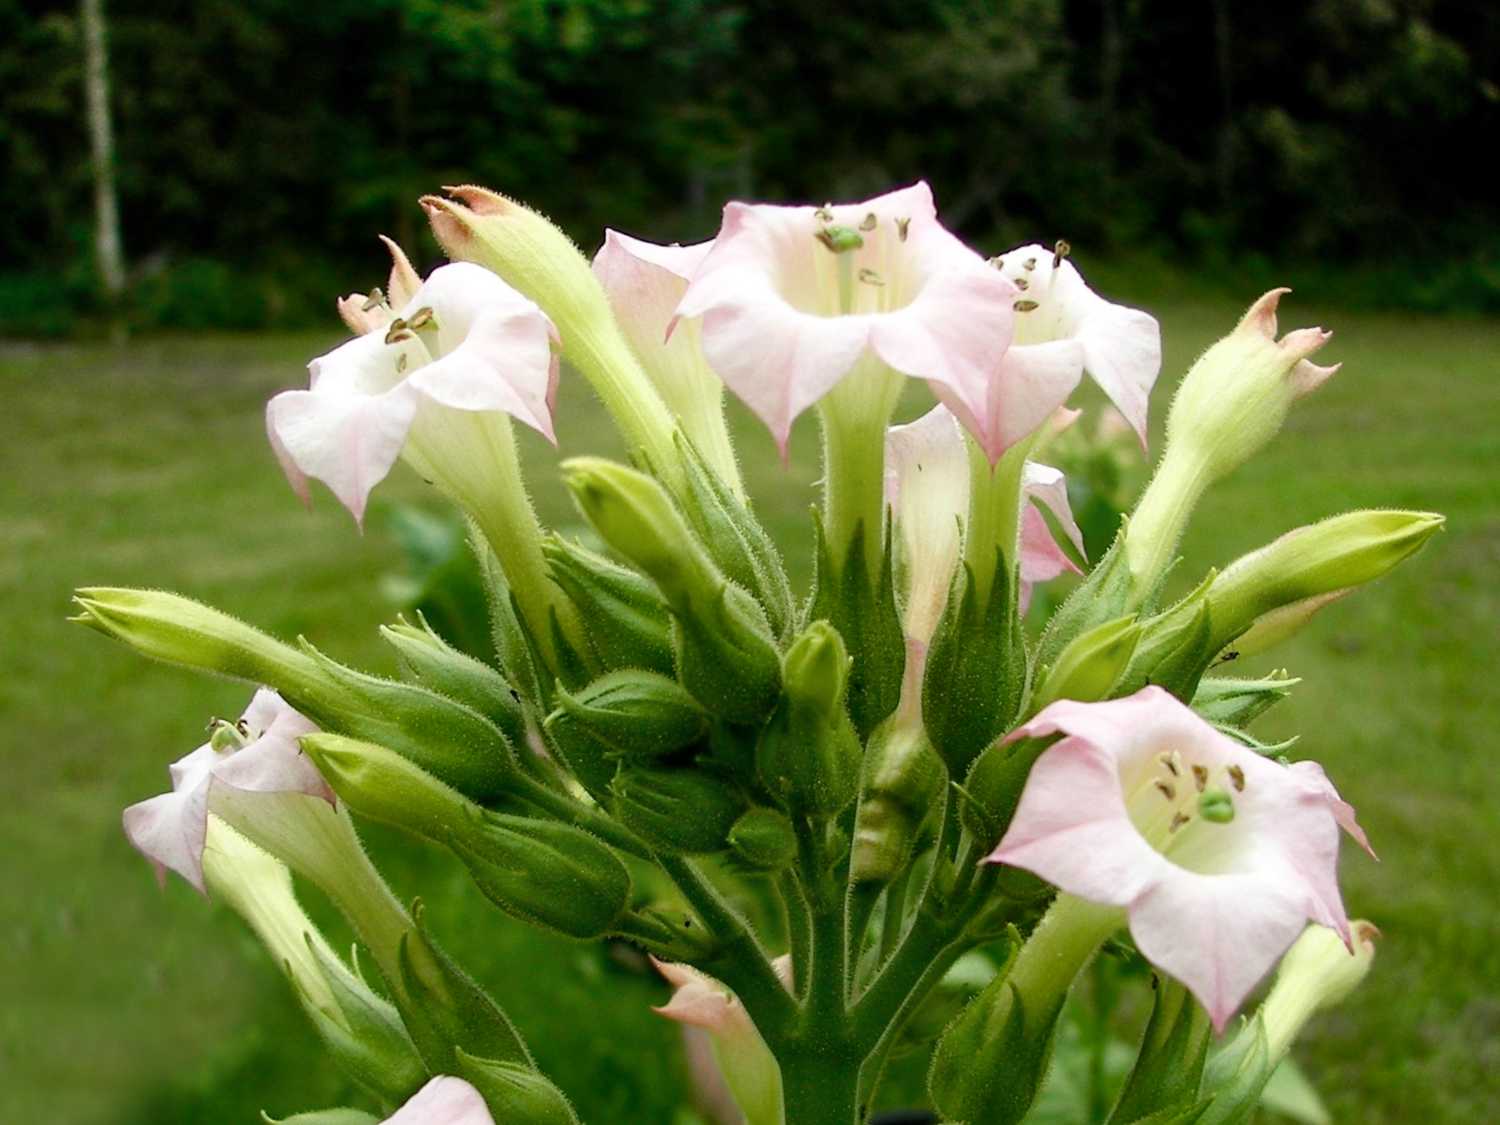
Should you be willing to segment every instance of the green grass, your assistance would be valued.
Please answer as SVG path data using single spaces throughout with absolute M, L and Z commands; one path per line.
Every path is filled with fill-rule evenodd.
M 119 809 L 164 787 L 166 762 L 196 744 L 208 715 L 238 713 L 246 690 L 147 663 L 63 621 L 71 588 L 88 583 L 160 585 L 206 599 L 286 636 L 302 632 L 342 658 L 388 668 L 372 628 L 394 612 L 380 580 L 400 562 L 376 512 L 363 536 L 325 492 L 305 514 L 280 478 L 261 432 L 261 405 L 332 337 L 173 339 L 125 349 L 0 347 L 0 526 L 7 550 L 0 557 L 0 754 L 10 802 L 0 824 L 6 877 L 0 926 L 0 1120 L 80 1123 L 250 1121 L 261 1106 L 279 1116 L 345 1096 L 277 976 L 233 918 L 173 879 L 163 894 L 119 833 Z M 1387 581 L 1336 606 L 1262 666 L 1285 665 L 1305 681 L 1266 731 L 1303 733 L 1298 753 L 1318 757 L 1361 812 L 1383 862 L 1346 852 L 1344 888 L 1352 912 L 1374 918 L 1386 934 L 1373 976 L 1353 999 L 1318 1020 L 1300 1053 L 1338 1120 L 1473 1122 L 1492 1112 L 1500 1011 L 1500 911 L 1493 888 L 1500 861 L 1500 802 L 1491 755 L 1500 712 L 1494 669 L 1500 536 L 1500 324 L 1337 314 L 1290 301 L 1287 323 L 1332 323 L 1345 372 L 1299 408 L 1275 446 L 1210 496 L 1187 540 L 1183 581 L 1300 523 L 1355 506 L 1414 506 L 1446 512 L 1451 523 L 1431 548 Z M 647 1011 L 666 991 L 595 949 L 542 939 L 471 901 L 460 875 L 440 855 L 375 839 L 399 892 L 429 902 L 438 934 L 482 973 L 591 1123 L 669 1122 L 682 1085 L 673 1029 Z M 762 512 L 806 575 L 805 514 L 816 475 L 816 434 L 804 423 L 783 472 L 766 437 L 737 414 L 748 473 Z M 1234 322 L 1234 307 L 1177 302 L 1157 307 L 1169 347 L 1156 412 L 1193 355 Z M 599 450 L 600 414 L 576 379 L 566 387 L 558 425 L 564 453 Z M 527 441 L 540 510 L 548 521 L 575 522 L 549 469 L 555 453 Z M 422 484 L 402 474 L 376 496 L 427 501 Z

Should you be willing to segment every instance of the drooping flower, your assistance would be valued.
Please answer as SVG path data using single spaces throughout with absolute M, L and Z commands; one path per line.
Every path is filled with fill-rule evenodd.
M 124 831 L 132 844 L 153 863 L 161 880 L 169 868 L 206 894 L 202 863 L 208 816 L 216 787 L 251 793 L 299 793 L 322 798 L 332 805 L 335 797 L 311 761 L 300 750 L 297 739 L 316 730 L 315 725 L 285 703 L 274 690 L 259 689 L 237 722 L 215 721 L 209 741 L 169 766 L 173 790 L 128 807 L 123 814 Z
M 486 457 L 484 430 L 459 424 L 494 412 L 511 416 L 553 440 L 553 410 L 559 367 L 553 348 L 557 332 L 539 308 L 486 269 L 466 262 L 440 267 L 397 308 L 383 305 L 377 292 L 361 304 L 351 296 L 338 302 L 344 320 L 363 334 L 310 363 L 311 388 L 280 393 L 267 404 L 267 426 L 271 442 L 292 486 L 307 499 L 307 477 L 322 480 L 359 521 L 369 494 L 403 453 L 419 472 L 463 495 L 464 462 Z M 416 276 L 393 245 L 392 295 L 407 294 Z
M 1109 302 L 1090 289 L 1063 251 L 1031 243 L 995 258 L 995 266 L 1021 290 L 1017 301 L 1013 345 L 1007 354 L 1010 362 L 1019 364 L 1043 361 L 1079 363 L 1107 395 L 1145 444 L 1149 394 L 1162 364 L 1158 321 L 1145 312 Z
M 901 538 L 906 585 L 905 629 L 910 663 L 913 644 L 924 652 L 942 615 L 961 550 L 963 526 L 969 515 L 971 485 L 969 459 L 963 432 L 952 413 L 940 405 L 913 422 L 890 428 L 887 435 L 887 494 Z M 1028 461 L 1023 468 L 1019 556 L 1022 613 L 1029 602 L 1032 585 L 1078 568 L 1056 542 L 1039 507 L 1048 508 L 1080 554 L 1084 554 L 1081 533 L 1070 511 L 1064 475 L 1053 467 Z
M 1099 703 L 1056 702 L 1011 735 L 1011 739 L 1065 735 L 1041 754 L 1030 773 L 1014 819 L 989 861 L 1026 868 L 1082 900 L 1119 907 L 1142 954 L 1192 990 L 1220 1030 L 1251 989 L 1312 921 L 1335 930 L 1348 944 L 1351 934 L 1336 880 L 1340 823 L 1365 843 L 1351 810 L 1315 763 L 1279 764 L 1242 746 L 1218 731 L 1165 691 L 1152 686 L 1127 698 Z
M 720 1072 L 746 1118 L 747 1125 L 779 1125 L 783 1120 L 782 1082 L 779 1066 L 739 999 L 717 981 L 691 966 L 652 959 L 655 967 L 675 990 L 668 1004 L 654 1009 L 658 1014 L 709 1034 Z M 773 962 L 775 973 L 789 989 L 791 985 L 791 957 L 782 955 Z
M 496 1125 L 483 1098 L 474 1087 L 462 1079 L 454 1076 L 442 1075 L 432 1078 L 394 1114 L 385 1120 L 384 1125 Z
M 819 207 L 728 203 L 712 248 L 693 275 L 677 311 L 678 318 L 701 318 L 702 349 L 711 368 L 768 426 L 784 454 L 793 421 L 866 360 L 945 389 L 976 419 L 1011 336 L 1016 287 L 939 223 L 930 188 L 922 182 L 863 202 Z

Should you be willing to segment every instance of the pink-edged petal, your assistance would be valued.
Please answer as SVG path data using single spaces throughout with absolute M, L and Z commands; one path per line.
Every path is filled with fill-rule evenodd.
M 1080 382 L 1082 375 L 1082 349 L 1075 341 L 1065 340 L 1043 344 L 1010 346 L 982 387 L 959 389 L 945 383 L 931 382 L 933 391 L 975 437 L 993 463 L 1012 446 L 1049 421 Z
M 122 820 L 124 831 L 131 844 L 154 865 L 159 883 L 164 881 L 166 870 L 174 871 L 201 893 L 207 894 L 202 868 L 202 856 L 207 827 L 208 779 L 204 777 L 193 787 L 159 795 L 124 809 Z
M 1167 741 L 1201 742 L 1205 737 L 1228 740 L 1160 687 L 1149 686 L 1129 697 L 1097 703 L 1082 703 L 1066 700 L 1056 701 L 1006 737 L 1008 743 L 1024 737 L 1038 738 L 1060 733 L 1074 735 L 1111 749 L 1117 757 L 1128 760 Z
M 474 1087 L 462 1079 L 452 1076 L 438 1076 L 431 1079 L 394 1114 L 385 1120 L 384 1125 L 496 1125 L 484 1099 Z
M 1298 761 L 1289 768 L 1304 779 L 1311 787 L 1321 794 L 1337 824 L 1349 835 L 1374 859 L 1378 859 L 1363 828 L 1358 823 L 1354 807 L 1342 799 L 1323 769 L 1318 763 L 1311 761 Z
M 1028 611 L 1033 588 L 1037 583 L 1049 581 L 1067 572 L 1082 573 L 1080 569 L 1054 539 L 1051 529 L 1034 503 L 1028 503 L 1021 514 L 1019 576 L 1020 580 L 1019 611 L 1023 615 Z
M 593 271 L 610 297 L 612 305 L 631 304 L 634 299 L 649 295 L 641 291 L 661 289 L 674 293 L 662 323 L 667 320 L 689 281 L 707 256 L 713 245 L 712 240 L 688 245 L 663 245 L 635 238 L 607 228 L 604 243 L 592 262 Z M 662 273 L 676 278 L 682 285 L 662 286 Z
M 1098 304 L 1082 318 L 1075 337 L 1083 347 L 1085 368 L 1134 430 L 1145 448 L 1150 393 L 1161 368 L 1160 327 L 1155 318 L 1142 311 L 1111 304 L 1097 297 Z
M 1080 556 L 1087 559 L 1082 533 L 1071 511 L 1065 475 L 1054 467 L 1029 461 L 1024 465 L 1022 483 L 1024 493 L 1047 508 L 1057 520 Z M 1054 415 L 1054 424 L 1060 420 L 1064 426 L 1069 425 L 1076 419 L 1076 412 L 1068 411 L 1066 417 L 1061 419 Z
M 267 427 L 277 451 L 297 472 L 287 474 L 296 488 L 301 477 L 321 480 L 360 523 L 371 491 L 387 475 L 400 454 L 416 410 L 416 400 L 410 388 L 401 384 L 384 393 L 370 396 L 323 393 L 319 391 L 286 391 L 274 397 L 267 405 Z
M 778 301 L 715 307 L 703 316 L 701 340 L 705 357 L 723 381 L 769 428 L 784 459 L 795 419 L 847 376 L 866 348 L 868 332 L 867 317 L 820 317 L 800 312 Z
M 941 404 L 911 423 L 889 428 L 886 438 L 886 493 L 900 537 L 906 578 L 904 625 L 909 642 L 917 641 L 924 653 L 943 611 L 959 557 L 962 523 L 967 519 L 970 493 L 969 454 L 963 432 L 954 416 Z
M 380 239 L 390 253 L 392 264 L 385 293 L 392 308 L 400 308 L 413 298 L 421 286 L 421 278 L 400 246 L 393 239 L 381 234 Z
M 1247 995 L 1303 931 L 1308 920 L 1305 904 L 1294 883 L 1256 873 L 1203 875 L 1173 866 L 1129 907 L 1130 931 L 1143 955 L 1187 986 L 1205 1007 L 1219 1032 Z
M 675 989 L 667 1004 L 652 1008 L 655 1012 L 674 1021 L 701 1028 L 714 1034 L 731 1036 L 742 1033 L 750 1024 L 749 1017 L 736 997 L 715 979 L 688 965 L 662 961 L 652 956 L 651 961 L 658 971 Z
M 1032 768 L 1009 829 L 987 861 L 1025 868 L 1070 893 L 1095 902 L 1126 906 L 1165 872 L 1170 864 L 1143 839 L 1130 820 L 1122 792 L 1116 760 L 1112 754 L 1084 738 L 1070 736 L 1046 750 Z

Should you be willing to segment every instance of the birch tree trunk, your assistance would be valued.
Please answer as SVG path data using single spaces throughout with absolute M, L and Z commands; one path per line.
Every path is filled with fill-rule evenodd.
M 94 186 L 95 233 L 95 258 L 100 281 L 111 306 L 117 302 L 125 287 L 125 273 L 116 194 L 105 19 L 101 0 L 80 0 L 80 16 L 85 60 L 85 106 L 91 145 L 91 158 Z

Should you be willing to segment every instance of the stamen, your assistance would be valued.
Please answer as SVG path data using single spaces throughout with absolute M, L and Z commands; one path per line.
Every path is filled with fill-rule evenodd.
M 423 307 L 412 316 L 408 323 L 408 327 L 413 330 L 419 330 L 435 322 L 434 313 L 432 307 Z
M 883 286 L 885 284 L 876 271 L 868 268 L 863 268 L 859 270 L 857 277 L 860 282 L 876 286 Z
M 1158 762 L 1171 773 L 1174 777 L 1179 776 L 1180 772 L 1177 760 L 1177 756 L 1176 752 L 1163 752 L 1157 756 Z
M 401 318 L 397 318 L 391 322 L 384 340 L 387 345 L 396 343 L 411 337 L 407 322 Z
M 834 217 L 831 208 L 831 203 L 826 203 L 821 207 L 814 211 L 814 217 L 823 223 L 831 223 Z
M 1190 822 L 1191 817 L 1178 811 L 1173 818 L 1169 827 L 1169 832 L 1174 833 Z
M 1014 279 L 1014 283 L 1020 290 L 1024 291 L 1029 288 L 1029 281 L 1023 277 L 1018 277 Z
M 849 252 L 862 248 L 865 240 L 857 231 L 850 227 L 834 225 L 826 227 L 816 232 L 815 238 L 833 253 L 840 254 Z
M 897 218 L 895 221 L 899 240 L 903 242 L 907 240 L 909 226 L 911 221 L 909 217 Z
M 408 354 L 404 351 L 398 354 L 396 365 L 396 370 L 398 374 L 403 374 L 408 365 Z
M 859 226 L 859 230 L 866 232 L 872 231 L 876 228 L 878 221 L 876 214 L 870 211 L 861 222 Z
M 1227 768 L 1227 773 L 1235 790 L 1243 793 L 1245 786 L 1245 779 L 1243 769 L 1238 765 L 1232 765 Z
M 370 292 L 366 300 L 362 306 L 362 311 L 369 312 L 385 303 L 385 297 L 382 290 L 378 287 L 374 287 Z
M 1175 786 L 1170 782 L 1159 779 L 1154 784 L 1156 789 L 1169 801 L 1174 801 L 1176 798 L 1176 793 Z
M 1016 312 L 1025 313 L 1036 310 L 1039 306 L 1038 301 L 1027 299 L 1023 299 L 1015 302 L 1013 307 Z
M 1192 765 L 1192 772 L 1196 788 L 1200 794 L 1204 792 L 1207 784 L 1209 774 L 1207 769 L 1200 765 Z
M 1060 238 L 1055 244 L 1053 261 L 1052 265 L 1054 270 L 1058 268 L 1064 258 L 1068 257 L 1071 252 L 1071 248 L 1070 243 Z
M 1037 259 L 1034 257 L 1024 260 L 1022 264 L 1024 269 L 1027 271 L 1033 271 L 1036 267 Z

